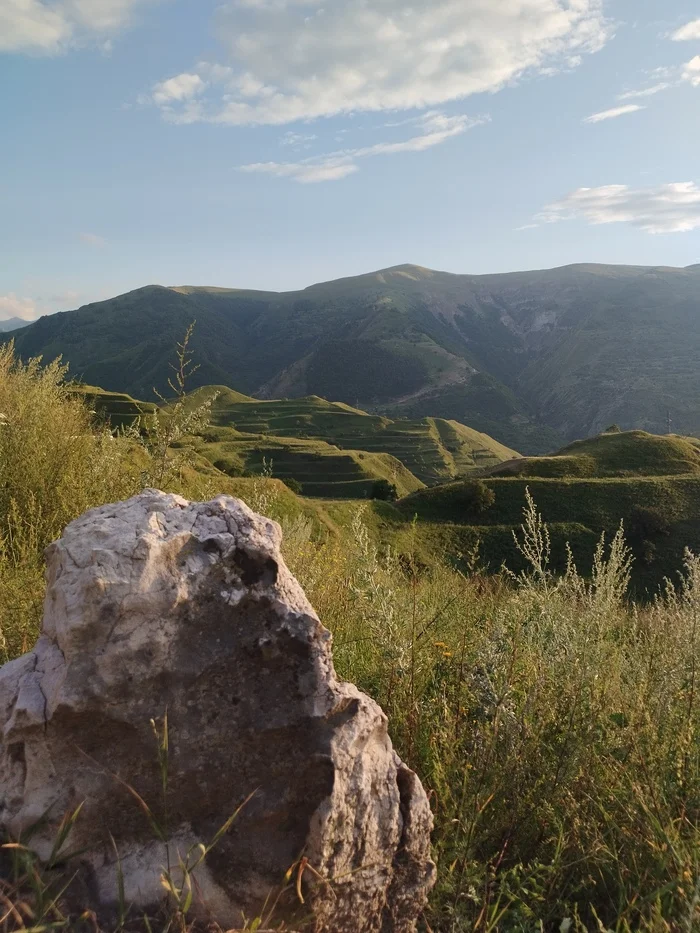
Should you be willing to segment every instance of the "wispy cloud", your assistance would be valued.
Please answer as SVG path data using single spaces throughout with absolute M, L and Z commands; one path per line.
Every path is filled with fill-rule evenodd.
M 97 248 L 103 248 L 106 246 L 107 242 L 105 238 L 96 234 L 88 232 L 83 232 L 79 234 L 80 241 L 88 245 Z
M 201 63 L 184 74 L 197 74 L 208 86 L 206 94 L 177 102 L 165 101 L 165 119 L 183 123 L 202 121 L 234 125 L 285 124 L 341 114 L 426 109 L 505 87 L 529 74 L 553 74 L 579 65 L 583 55 L 600 50 L 612 32 L 603 12 L 603 0 L 423 0 L 407 5 L 404 0 L 382 0 L 381 4 L 358 0 L 329 3 L 323 0 L 240 0 L 220 6 L 215 28 L 230 57 L 226 64 Z M 151 102 L 163 107 L 157 96 L 164 81 L 151 90 Z
M 700 55 L 698 55 L 684 66 L 683 76 L 684 80 L 690 83 L 694 87 L 700 87 Z
M 0 51 L 13 52 L 40 52 L 54 54 L 91 39 L 101 39 L 104 47 L 105 37 L 121 29 L 128 24 L 136 7 L 152 0 L 59 0 L 55 3 L 42 0 L 0 0 Z
M 250 173 L 261 173 L 294 180 L 304 184 L 339 180 L 359 171 L 358 160 L 384 155 L 425 151 L 490 120 L 488 116 L 472 118 L 465 115 L 449 116 L 435 111 L 411 121 L 418 124 L 422 130 L 421 134 L 396 142 L 382 142 L 366 147 L 341 150 L 295 162 L 260 162 L 241 166 L 242 171 Z
M 653 234 L 688 232 L 700 228 L 700 188 L 693 182 L 683 182 L 644 188 L 634 188 L 624 185 L 612 185 L 590 188 L 580 188 L 561 200 L 547 206 L 534 220 L 543 223 L 553 223 L 581 217 L 591 224 L 627 223 Z
M 700 40 L 700 19 L 696 19 L 686 24 L 671 35 L 671 38 L 675 41 L 683 41 Z
M 310 144 L 318 138 L 316 134 L 305 134 L 288 131 L 279 140 L 280 145 L 293 148 L 309 148 Z
M 674 84 L 670 82 L 660 82 L 649 87 L 625 92 L 619 95 L 617 99 L 621 101 L 642 98 L 650 97 L 674 87 Z
M 643 105 L 630 104 L 595 113 L 583 119 L 584 123 L 593 124 L 617 118 L 624 115 L 634 113 L 646 108 Z

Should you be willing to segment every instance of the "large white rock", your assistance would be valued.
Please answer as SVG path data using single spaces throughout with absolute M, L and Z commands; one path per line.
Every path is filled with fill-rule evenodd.
M 48 585 L 42 634 L 33 651 L 0 669 L 0 824 L 17 838 L 35 825 L 30 844 L 47 859 L 63 815 L 85 802 L 63 851 L 73 852 L 78 882 L 71 896 L 105 915 L 115 908 L 117 892 L 117 846 L 127 901 L 141 911 L 163 904 L 162 869 L 213 837 L 249 794 L 251 799 L 196 872 L 195 910 L 229 929 L 277 902 L 273 918 L 321 933 L 408 933 L 414 929 L 434 879 L 429 853 L 431 814 L 421 783 L 393 752 L 383 711 L 352 685 L 338 682 L 332 666 L 331 639 L 280 556 L 281 529 L 229 496 L 198 504 L 150 489 L 128 501 L 92 510 L 68 526 L 62 539 L 48 549 Z M 169 740 L 165 794 L 151 719 L 161 724 L 167 711 Z M 308 860 L 302 875 L 303 906 L 284 873 Z M 150 807 L 168 842 L 159 841 L 132 790 Z

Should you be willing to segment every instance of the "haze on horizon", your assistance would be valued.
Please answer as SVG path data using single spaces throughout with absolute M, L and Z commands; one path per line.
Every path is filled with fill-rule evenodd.
M 662 9 L 652 0 L 514 0 L 486 6 L 479 0 L 437 0 L 328 3 L 324 0 L 210 0 L 101 0 L 100 4 L 62 0 L 0 0 L 0 76 L 7 93 L 0 104 L 8 144 L 1 153 L 3 215 L 0 319 L 31 319 L 152 283 L 226 286 L 282 291 L 408 262 L 456 273 L 502 272 L 583 262 L 684 266 L 700 262 L 700 20 L 695 2 L 671 0 Z

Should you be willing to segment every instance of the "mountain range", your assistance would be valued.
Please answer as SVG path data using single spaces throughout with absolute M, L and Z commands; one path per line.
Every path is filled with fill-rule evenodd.
M 543 453 L 578 438 L 598 433 L 615 421 L 624 429 L 667 430 L 669 418 L 675 433 L 700 434 L 700 265 L 683 268 L 583 264 L 542 271 L 484 275 L 455 275 L 408 264 L 284 293 L 205 287 L 146 287 L 75 310 L 44 317 L 14 334 L 17 351 L 24 357 L 62 355 L 74 377 L 107 389 L 153 399 L 153 387 L 164 392 L 175 345 L 191 321 L 197 319 L 191 346 L 198 368 L 191 385 L 224 384 L 262 399 L 316 395 L 396 418 L 437 417 L 459 421 L 525 453 Z
M 18 317 L 12 317 L 4 320 L 0 320 L 0 332 L 12 331 L 27 325 L 27 321 Z

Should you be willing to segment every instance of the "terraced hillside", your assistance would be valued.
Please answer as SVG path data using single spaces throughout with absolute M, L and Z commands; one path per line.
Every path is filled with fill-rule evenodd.
M 136 422 L 146 427 L 148 415 L 152 415 L 157 409 L 156 404 L 136 400 L 126 393 L 110 392 L 94 386 L 75 384 L 74 390 L 85 395 L 88 402 L 98 416 L 102 418 L 114 429 L 129 428 Z
M 384 453 L 371 453 L 360 450 L 343 450 L 318 439 L 304 439 L 240 433 L 231 428 L 215 428 L 207 432 L 206 439 L 197 440 L 196 450 L 218 469 L 232 476 L 251 474 L 267 474 L 283 480 L 293 480 L 300 484 L 303 495 L 322 498 L 368 499 L 375 495 L 375 485 L 378 480 L 385 480 L 396 487 L 397 494 L 402 497 L 424 486 L 398 459 Z
M 636 586 L 652 590 L 667 577 L 673 578 L 680 567 L 685 547 L 700 551 L 700 442 L 691 438 L 653 435 L 638 431 L 607 433 L 569 446 L 550 458 L 528 458 L 504 465 L 483 480 L 495 497 L 487 508 L 475 509 L 473 483 L 464 480 L 415 492 L 397 505 L 407 519 L 417 515 L 429 535 L 428 527 L 454 552 L 464 552 L 468 542 L 480 537 L 483 554 L 494 570 L 505 560 L 512 569 L 521 565 L 512 538 L 513 529 L 519 526 L 528 489 L 549 527 L 557 547 L 553 548 L 554 566 L 563 570 L 565 542 L 570 541 L 574 555 L 584 568 L 602 531 L 610 538 L 623 520 L 626 539 L 634 552 Z
M 280 438 L 314 438 L 345 450 L 360 450 L 375 454 L 387 454 L 397 459 L 423 483 L 432 484 L 491 467 L 521 456 L 490 437 L 457 422 L 434 418 L 392 420 L 386 416 L 372 415 L 344 403 L 329 402 L 315 395 L 300 399 L 262 401 L 244 396 L 225 387 L 208 386 L 191 393 L 192 404 L 199 403 L 218 392 L 212 407 L 212 423 L 221 428 L 234 428 L 237 432 Z

